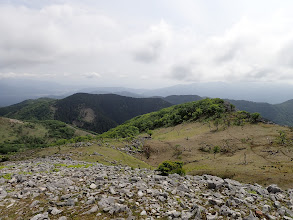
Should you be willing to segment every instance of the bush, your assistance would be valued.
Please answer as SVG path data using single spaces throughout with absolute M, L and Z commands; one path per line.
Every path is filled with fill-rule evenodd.
M 183 162 L 175 161 L 176 162 L 168 161 L 164 161 L 164 162 L 160 164 L 157 170 L 158 171 L 160 171 L 162 176 L 169 176 L 167 175 L 172 174 L 176 173 L 180 175 L 185 175 L 185 170 L 183 168 Z
M 256 123 L 260 118 L 260 113 L 254 112 L 256 113 L 252 113 L 251 116 L 251 123 Z

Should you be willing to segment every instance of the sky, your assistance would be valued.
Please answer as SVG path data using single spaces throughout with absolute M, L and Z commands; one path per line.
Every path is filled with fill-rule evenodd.
M 258 82 L 293 83 L 293 0 L 142 0 L 125 0 L 121 1 L 107 0 L 0 0 L 0 79 L 28 79 L 52 81 L 75 85 L 96 86 L 121 86 L 135 88 L 157 88 L 180 84 L 199 82 Z

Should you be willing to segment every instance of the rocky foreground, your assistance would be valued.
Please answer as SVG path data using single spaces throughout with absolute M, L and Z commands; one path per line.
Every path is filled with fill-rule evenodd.
M 144 169 L 134 169 L 122 166 L 107 166 L 96 163 L 91 164 L 78 161 L 64 160 L 56 158 L 41 158 L 36 160 L 16 162 L 9 162 L 0 167 L 0 219 L 29 219 L 33 220 L 50 219 L 64 220 L 69 219 L 248 219 L 293 219 L 293 189 L 285 191 L 274 185 L 264 188 L 259 185 L 242 184 L 236 181 L 208 175 L 198 176 L 186 176 L 182 177 L 176 174 L 166 177 L 157 175 L 155 171 Z

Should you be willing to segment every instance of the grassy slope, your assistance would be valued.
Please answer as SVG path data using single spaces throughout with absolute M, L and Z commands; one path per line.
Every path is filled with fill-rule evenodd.
M 151 148 L 151 156 L 147 159 L 144 155 L 136 154 L 138 160 L 131 156 L 120 152 L 113 148 L 122 148 L 127 143 L 120 140 L 108 139 L 106 143 L 97 143 L 89 147 L 82 147 L 76 148 L 68 146 L 61 147 L 60 152 L 58 147 L 34 150 L 27 156 L 45 156 L 49 155 L 70 156 L 74 159 L 83 160 L 92 162 L 97 161 L 106 164 L 126 164 L 135 167 L 149 167 L 148 163 L 155 168 L 164 160 L 180 160 L 185 163 L 184 167 L 189 174 L 211 174 L 231 178 L 250 183 L 255 182 L 265 185 L 273 183 L 276 183 L 283 187 L 293 187 L 292 178 L 293 180 L 293 148 L 292 144 L 282 145 L 278 143 L 279 133 L 281 130 L 286 132 L 288 140 L 292 140 L 293 134 L 289 128 L 273 125 L 264 124 L 260 123 L 256 124 L 251 124 L 247 121 L 241 126 L 234 126 L 232 122 L 235 120 L 235 112 L 228 112 L 228 119 L 231 115 L 231 126 L 226 125 L 225 130 L 222 123 L 217 131 L 213 121 L 201 120 L 198 122 L 189 122 L 193 120 L 192 111 L 198 107 L 194 108 L 194 104 L 188 104 L 177 107 L 172 107 L 162 110 L 157 113 L 151 113 L 136 118 L 125 123 L 125 125 L 137 125 L 140 131 L 156 127 L 155 121 L 170 127 L 160 128 L 153 131 L 152 140 L 148 140 L 144 143 Z M 203 100 L 201 108 L 205 112 L 209 112 L 211 118 L 214 120 L 214 110 L 227 106 L 223 103 L 219 102 L 219 108 L 212 102 L 208 100 Z M 223 150 L 228 152 L 214 154 L 211 152 L 215 146 L 219 146 Z M 93 151 L 103 155 L 93 155 Z M 173 123 L 179 123 L 178 125 L 172 126 Z M 209 152 L 205 152 L 199 149 L 204 149 Z M 110 133 L 116 131 L 114 128 Z M 183 120 L 187 121 L 180 123 Z
M 278 131 L 283 130 L 287 132 L 289 136 L 293 137 L 293 133 L 287 128 L 276 125 L 258 124 L 247 124 L 243 126 L 232 126 L 224 130 L 215 131 L 213 128 L 211 132 L 209 126 L 206 124 L 198 123 L 188 123 L 175 126 L 177 127 L 162 128 L 154 131 L 153 138 L 144 144 L 151 146 L 152 152 L 149 159 L 143 158 L 146 162 L 155 167 L 164 160 L 179 160 L 185 163 L 184 167 L 189 174 L 209 174 L 236 179 L 248 183 L 256 182 L 265 185 L 272 183 L 276 183 L 283 187 L 293 187 L 292 178 L 293 180 L 293 147 L 281 145 L 275 142 L 279 136 Z M 215 155 L 211 152 L 204 152 L 199 149 L 203 147 L 213 150 L 214 146 L 218 146 L 223 149 L 227 149 L 229 153 L 218 153 Z M 245 153 L 247 162 L 245 165 Z M 273 142 L 271 145 L 269 141 Z
M 43 125 L 32 123 L 29 124 L 35 124 L 35 128 L 26 127 L 25 125 L 27 125 L 30 123 L 25 122 L 14 119 L 12 119 L 0 117 L 0 143 L 4 143 L 5 141 L 12 140 L 16 140 L 18 136 L 17 130 L 18 132 L 19 128 L 22 128 L 22 132 L 20 133 L 30 136 L 43 137 L 48 131 Z
M 91 162 L 98 162 L 107 165 L 119 165 L 117 164 L 126 165 L 135 168 L 148 168 L 152 169 L 153 167 L 141 160 L 132 156 L 115 149 L 113 146 L 117 146 L 122 147 L 125 143 L 113 141 L 114 140 L 108 140 L 110 141 L 103 144 L 99 143 L 96 143 L 90 146 L 85 147 L 61 146 L 60 149 L 57 147 L 51 147 L 43 149 L 38 149 L 30 150 L 25 152 L 20 155 L 17 155 L 15 159 L 20 160 L 24 158 L 30 158 L 48 156 L 56 156 L 63 157 L 70 156 L 72 159 L 77 160 Z M 94 155 L 94 152 L 99 153 Z
M 6 116 L 4 117 L 14 118 L 22 120 L 49 120 L 54 118 L 53 113 L 54 115 L 52 108 L 51 110 L 51 106 L 56 102 L 56 100 L 48 98 L 38 98 L 40 99 L 31 100 L 27 100 L 17 104 L 6 107 L 0 108 L 0 116 Z
M 50 131 L 55 130 L 57 129 L 51 128 L 51 130 L 43 123 L 47 121 L 35 122 L 26 122 L 14 119 L 4 118 L 5 117 L 0 117 L 0 144 L 4 144 L 7 146 L 15 146 L 18 148 L 23 148 L 23 144 L 25 145 L 24 143 L 14 144 L 14 141 L 19 140 L 19 138 L 24 137 L 33 137 L 40 138 L 49 144 L 57 140 L 62 138 L 56 136 L 56 138 L 54 135 L 50 137 Z M 73 133 L 73 137 L 80 136 L 93 135 L 85 131 L 67 125 L 67 126 L 63 123 L 61 124 L 63 124 L 68 128 L 73 130 L 72 135 Z M 62 134 L 62 130 L 61 133 L 59 134 Z

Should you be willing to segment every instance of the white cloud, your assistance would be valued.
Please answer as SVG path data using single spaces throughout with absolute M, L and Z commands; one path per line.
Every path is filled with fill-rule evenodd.
M 284 5 L 280 5 L 284 10 L 275 9 L 271 4 L 269 13 L 256 13 L 264 10 L 263 5 L 257 2 L 256 8 L 251 9 L 252 2 L 243 4 L 243 12 L 233 3 L 228 11 L 225 6 L 233 1 L 227 0 L 220 4 L 222 12 L 215 9 L 215 5 L 204 1 L 195 1 L 187 0 L 180 4 L 176 1 L 150 1 L 162 11 L 153 11 L 153 7 L 146 8 L 121 10 L 108 3 L 86 1 L 82 3 L 78 1 L 64 1 L 64 5 L 57 1 L 48 1 L 35 7 L 24 6 L 20 4 L 0 4 L 0 73 L 0 77 L 22 77 L 27 73 L 26 77 L 36 77 L 40 75 L 44 77 L 54 76 L 69 83 L 72 80 L 88 82 L 87 78 L 96 79 L 102 84 L 115 85 L 140 87 L 162 86 L 184 82 L 203 81 L 293 81 L 293 17 L 288 9 Z M 152 80 L 141 80 L 147 77 Z M 124 3 L 130 5 L 130 0 Z M 104 73 L 102 78 L 99 73 Z M 132 2 L 131 4 L 141 4 Z M 223 17 L 223 21 L 218 18 Z
M 33 78 L 31 77 L 36 78 L 40 78 L 45 77 L 52 78 L 56 77 L 56 74 L 42 74 L 40 77 L 40 74 L 24 73 L 7 72 L 3 73 L 0 73 L 0 79 L 9 78 Z
M 202 81 L 262 81 L 283 80 L 288 74 L 292 74 L 293 60 L 293 51 L 289 48 L 293 48 L 289 42 L 293 40 L 293 32 L 290 27 L 293 21 L 282 17 L 273 17 L 272 20 L 264 22 L 257 22 L 244 18 L 237 23 L 224 33 L 207 37 L 200 46 L 193 48 L 193 50 L 185 60 L 179 62 L 175 67 L 179 66 L 184 77 L 179 77 L 182 78 L 198 80 L 198 74 L 200 73 Z M 174 74 L 174 67 L 170 72 L 170 77 L 177 79 L 178 75 Z M 280 30 L 280 24 L 284 28 Z M 284 39 L 285 35 L 288 39 Z M 189 43 L 192 45 L 192 41 Z
M 149 63 L 158 60 L 164 49 L 167 46 L 170 39 L 172 33 L 171 32 L 170 27 L 165 21 L 161 20 L 159 24 L 150 26 L 147 30 L 141 33 L 134 35 L 134 36 L 127 40 L 126 45 L 127 44 L 132 48 L 130 52 L 131 52 L 134 59 L 141 62 Z
M 1 68 L 20 67 L 29 65 L 33 65 L 45 63 L 53 64 L 58 63 L 64 59 L 76 57 L 88 57 L 96 53 L 103 51 L 104 45 L 103 39 L 108 39 L 107 31 L 117 28 L 115 22 L 106 16 L 92 13 L 84 9 L 77 8 L 73 5 L 52 5 L 46 6 L 40 9 L 32 9 L 24 7 L 0 5 L 0 48 Z
M 87 73 L 81 74 L 81 75 L 87 78 L 91 78 L 89 79 L 96 78 L 100 78 L 101 76 L 101 74 L 94 72 L 89 72 L 91 73 Z

